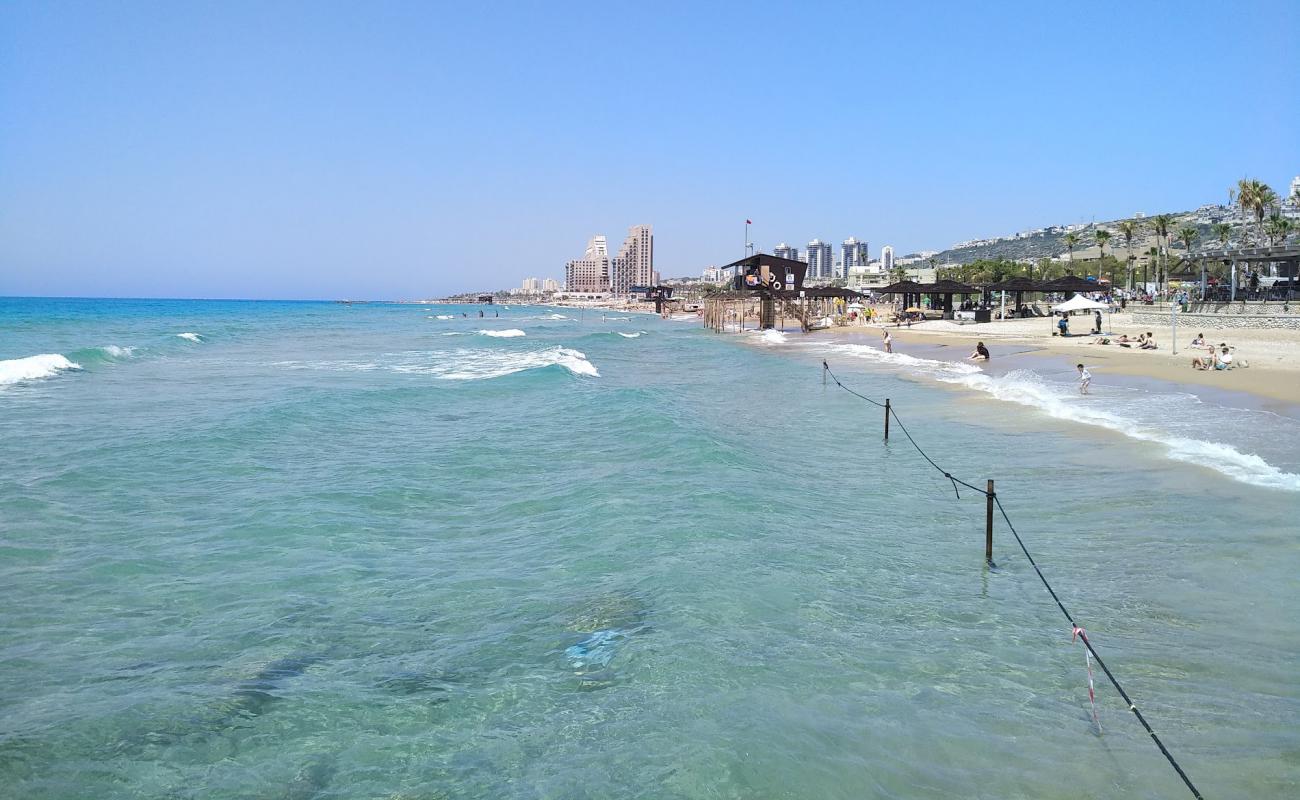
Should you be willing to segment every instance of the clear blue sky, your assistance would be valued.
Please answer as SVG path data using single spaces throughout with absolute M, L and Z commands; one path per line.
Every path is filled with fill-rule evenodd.
M 524 276 L 557 277 L 594 232 L 618 243 L 631 223 L 655 225 L 657 266 L 670 277 L 740 257 L 746 217 L 759 247 L 856 236 L 906 252 L 1046 224 L 1182 209 L 1219 200 L 1242 175 L 1265 180 L 1281 193 L 1300 166 L 1300 2 L 1049 3 L 1021 3 L 574 4 L 554 3 L 6 3 L 0 7 L 0 294 L 391 299 L 514 285 Z

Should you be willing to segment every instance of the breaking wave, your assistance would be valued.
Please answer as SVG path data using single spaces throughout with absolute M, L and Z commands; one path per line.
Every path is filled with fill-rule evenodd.
M 477 334 L 491 337 L 500 338 L 513 338 L 522 337 L 526 335 L 524 331 L 517 329 L 508 329 L 504 330 L 480 330 Z
M 0 386 L 10 385 L 26 381 L 38 380 L 55 376 L 63 371 L 82 369 L 81 365 L 73 362 L 61 354 L 41 354 L 18 359 L 0 360 Z
M 202 343 L 203 340 L 200 334 L 192 332 L 182 332 L 175 335 L 178 337 L 194 343 Z
M 1080 396 L 1074 383 L 1047 380 L 1033 370 L 1016 370 L 1000 375 L 989 375 L 973 364 L 921 358 L 899 353 L 890 354 L 865 345 L 835 345 L 832 350 L 901 369 L 911 374 L 977 391 L 999 400 L 1031 408 L 1052 418 L 1105 429 L 1135 440 L 1159 446 L 1167 458 L 1211 469 L 1231 478 L 1258 487 L 1300 492 L 1300 474 L 1285 472 L 1254 453 L 1245 452 L 1225 443 L 1202 437 L 1207 426 L 1218 431 L 1245 412 L 1238 409 L 1224 409 L 1222 413 L 1203 408 L 1189 416 L 1187 406 L 1190 399 L 1187 395 L 1163 395 L 1134 391 L 1132 396 L 1115 394 Z M 1177 420 L 1190 416 L 1192 421 L 1179 430 Z
M 434 318 L 441 320 L 446 320 L 455 319 L 454 315 L 437 315 Z
M 617 335 L 624 338 L 637 338 L 646 333 L 646 331 L 638 331 L 633 333 L 613 332 Z
M 310 369 L 349 372 L 387 371 L 404 374 L 426 375 L 445 380 L 472 380 L 496 378 L 528 370 L 559 366 L 573 374 L 588 377 L 599 377 L 599 372 L 581 351 L 557 346 L 538 350 L 513 351 L 466 349 L 388 354 L 378 361 L 297 361 L 277 362 L 275 365 L 293 369 Z
M 1300 492 L 1300 475 L 1285 472 L 1257 455 L 1245 452 L 1225 443 L 1182 435 L 1162 428 L 1153 420 L 1142 420 L 1124 413 L 1130 410 L 1125 402 L 1097 396 L 1081 397 L 1073 385 L 1047 381 L 1031 370 L 1016 370 L 1003 375 L 993 376 L 978 372 L 961 376 L 939 377 L 941 381 L 958 384 L 987 394 L 997 399 L 1033 408 L 1054 418 L 1114 431 L 1135 440 L 1160 445 L 1169 458 L 1206 467 L 1239 481 L 1261 487 Z
M 787 337 L 784 332 L 774 329 L 769 328 L 757 333 L 755 337 L 767 345 L 778 345 L 786 343 Z

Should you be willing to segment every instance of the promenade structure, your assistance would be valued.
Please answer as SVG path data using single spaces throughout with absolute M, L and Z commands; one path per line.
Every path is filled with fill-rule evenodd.
M 610 291 L 610 273 L 611 265 L 605 235 L 595 235 L 589 241 L 583 256 L 565 263 L 565 287 L 568 292 L 592 292 L 597 293 Z
M 611 261 L 610 288 L 615 295 L 627 295 L 631 286 L 648 286 L 656 284 L 656 275 L 653 258 L 653 231 L 651 225 L 635 225 L 630 228 L 628 235 L 620 248 L 618 255 Z
M 833 276 L 833 246 L 816 238 L 808 243 L 806 262 L 808 266 L 807 274 L 808 278 L 829 279 Z

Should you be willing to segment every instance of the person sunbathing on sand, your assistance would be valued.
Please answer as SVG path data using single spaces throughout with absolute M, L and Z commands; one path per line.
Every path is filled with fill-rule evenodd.
M 1226 370 L 1232 368 L 1233 360 L 1233 356 L 1228 347 L 1224 346 L 1221 352 L 1217 355 L 1217 359 L 1214 365 L 1214 370 Z
M 1139 348 L 1151 350 L 1158 349 L 1158 347 L 1154 340 L 1154 334 L 1151 332 L 1147 332 L 1145 340 L 1139 343 Z

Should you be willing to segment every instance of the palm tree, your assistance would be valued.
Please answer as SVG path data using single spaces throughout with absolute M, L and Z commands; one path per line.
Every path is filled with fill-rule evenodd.
M 1150 219 L 1150 224 L 1156 235 L 1158 251 L 1164 251 L 1157 272 L 1157 284 L 1163 284 L 1169 241 L 1169 228 L 1173 221 L 1172 215 L 1160 214 Z M 1161 239 L 1165 239 L 1163 248 L 1161 246 Z
M 1073 250 L 1079 242 L 1079 236 L 1073 232 L 1068 232 L 1063 238 L 1063 242 L 1067 247 L 1069 255 L 1069 261 L 1071 265 L 1071 274 L 1073 274 Z
M 1105 251 L 1105 247 L 1112 237 L 1111 233 L 1104 229 L 1099 229 L 1094 232 L 1094 237 L 1099 247 L 1100 251 L 1098 274 L 1098 279 L 1102 278 L 1102 269 L 1104 265 Z M 1112 272 L 1112 282 L 1114 277 Z
M 1232 225 L 1225 223 L 1214 223 L 1211 227 L 1212 233 L 1220 245 L 1221 249 L 1226 249 L 1226 246 L 1231 236 L 1232 230 Z
M 1132 289 L 1132 263 L 1134 259 L 1132 252 L 1132 241 L 1138 228 L 1138 223 L 1133 220 L 1122 220 L 1117 226 L 1121 234 L 1124 238 L 1127 255 L 1128 278 L 1127 283 L 1127 288 Z
M 1180 228 L 1177 232 L 1176 236 L 1183 245 L 1186 251 L 1185 260 L 1190 254 L 1192 245 L 1199 237 L 1199 231 L 1195 226 L 1187 225 Z
M 1278 199 L 1276 192 L 1261 181 L 1243 178 L 1238 183 L 1237 193 L 1238 201 L 1244 212 L 1248 212 L 1254 216 L 1258 228 L 1259 240 L 1262 244 L 1266 235 L 1263 225 L 1267 210 L 1277 205 Z
M 1296 226 L 1294 222 L 1275 210 L 1270 214 L 1264 228 L 1271 247 L 1284 242 Z

